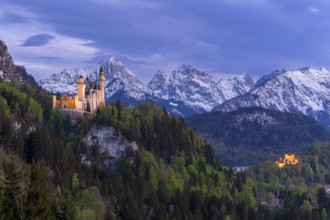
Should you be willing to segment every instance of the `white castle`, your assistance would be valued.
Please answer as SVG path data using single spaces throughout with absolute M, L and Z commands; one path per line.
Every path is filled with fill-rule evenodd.
M 60 108 L 62 112 L 71 116 L 74 118 L 80 117 L 84 112 L 95 113 L 98 107 L 101 107 L 105 105 L 105 91 L 104 93 L 105 78 L 103 69 L 101 66 L 99 74 L 99 80 L 98 84 L 95 82 L 89 81 L 87 77 L 86 81 L 83 76 L 78 77 L 78 82 L 76 86 L 77 88 L 77 94 L 72 97 L 66 94 L 59 99 L 55 96 L 53 96 L 53 108 Z

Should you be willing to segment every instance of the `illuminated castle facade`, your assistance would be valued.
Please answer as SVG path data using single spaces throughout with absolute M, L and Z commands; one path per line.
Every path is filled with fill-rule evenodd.
M 55 96 L 53 96 L 53 108 L 61 108 L 62 112 L 70 115 L 76 117 L 80 116 L 85 112 L 95 113 L 98 107 L 104 106 L 105 102 L 105 95 L 104 90 L 105 78 L 103 69 L 101 66 L 99 74 L 99 83 L 88 81 L 90 80 L 85 80 L 83 76 L 78 77 L 78 82 L 76 86 L 77 88 L 77 94 L 72 97 L 66 94 L 59 99 Z
M 285 153 L 284 158 L 281 158 L 278 160 L 274 162 L 281 168 L 283 168 L 287 165 L 294 165 L 298 164 L 299 160 L 298 159 L 295 155 L 296 154 L 286 154 Z

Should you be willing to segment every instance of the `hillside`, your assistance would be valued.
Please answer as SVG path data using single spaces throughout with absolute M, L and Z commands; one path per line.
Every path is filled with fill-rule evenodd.
M 263 201 L 265 214 L 264 219 L 330 219 L 326 216 L 330 216 L 330 202 L 329 193 L 330 175 L 328 171 L 330 167 L 330 147 L 329 143 L 319 143 L 310 145 L 297 155 L 299 162 L 295 165 L 287 165 L 285 168 L 281 169 L 271 160 L 261 163 L 251 168 L 247 172 L 247 176 L 256 181 L 256 190 L 258 193 L 258 200 Z
M 302 114 L 294 114 L 281 112 L 273 110 L 269 110 L 257 107 L 250 108 L 245 108 L 230 112 L 215 112 L 192 116 L 185 119 L 188 124 L 199 132 L 201 136 L 213 145 L 218 159 L 223 163 L 227 165 L 249 165 L 272 158 L 276 158 L 276 156 L 285 152 L 296 152 L 308 144 L 320 141 L 329 141 L 329 133 L 324 126 L 319 123 L 315 120 Z

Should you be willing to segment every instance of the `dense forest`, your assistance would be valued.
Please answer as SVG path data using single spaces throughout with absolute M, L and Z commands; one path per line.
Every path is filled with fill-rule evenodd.
M 157 219 L 210 218 L 223 219 L 228 218 L 243 219 L 243 216 L 256 214 L 255 207 L 254 186 L 253 181 L 239 173 L 223 169 L 215 158 L 211 146 L 202 141 L 195 132 L 186 126 L 184 121 L 168 115 L 165 109 L 159 109 L 151 105 L 146 104 L 130 110 L 118 102 L 98 110 L 97 115 L 86 115 L 73 124 L 70 118 L 64 117 L 59 110 L 53 111 L 49 108 L 50 95 L 31 87 L 28 93 L 1 82 L 0 86 L 1 102 L 1 177 L 2 177 L 0 198 L 1 206 L 0 212 L 4 219 L 45 219 L 49 218 L 70 219 Z M 81 163 L 81 151 L 84 147 L 81 140 L 92 127 L 105 125 L 113 127 L 128 140 L 136 142 L 140 149 L 136 151 L 128 151 L 111 165 L 103 163 L 95 145 L 93 155 L 94 159 L 92 164 Z
M 185 118 L 187 124 L 197 130 L 201 136 L 207 140 L 214 148 L 217 159 L 222 163 L 228 166 L 233 166 L 252 165 L 269 159 L 273 159 L 284 153 L 289 153 L 298 152 L 308 145 L 320 141 L 329 141 L 330 137 L 329 132 L 326 128 L 314 119 L 304 115 L 288 113 L 265 109 L 257 107 L 239 109 L 231 112 L 215 112 L 192 116 Z

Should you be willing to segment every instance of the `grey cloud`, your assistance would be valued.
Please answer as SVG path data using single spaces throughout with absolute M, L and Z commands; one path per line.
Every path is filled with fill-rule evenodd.
M 40 34 L 32 36 L 26 39 L 24 43 L 20 46 L 26 46 L 24 47 L 30 46 L 34 46 L 38 47 L 46 45 L 49 41 L 55 38 L 54 36 L 46 33 L 42 33 L 44 34 Z

